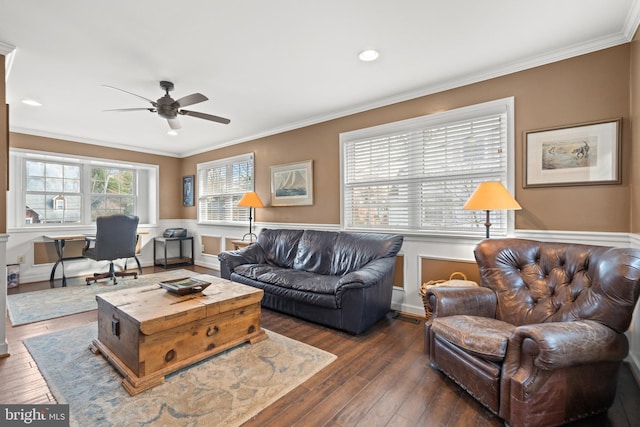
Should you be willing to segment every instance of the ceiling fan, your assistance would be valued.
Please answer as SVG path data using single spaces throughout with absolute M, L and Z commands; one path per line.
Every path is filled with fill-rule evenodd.
M 207 97 L 199 93 L 195 93 L 175 100 L 169 96 L 169 92 L 174 89 L 174 83 L 167 81 L 160 81 L 160 86 L 166 93 L 156 101 L 151 100 L 139 95 L 108 85 L 103 86 L 124 92 L 145 100 L 150 103 L 153 107 L 147 107 L 103 110 L 106 111 L 116 111 L 121 112 L 146 110 L 155 113 L 157 112 L 160 117 L 167 119 L 169 125 L 172 129 L 176 130 L 181 128 L 181 124 L 177 117 L 178 114 L 191 116 L 224 124 L 230 124 L 229 119 L 209 114 L 181 109 L 183 107 L 207 101 Z

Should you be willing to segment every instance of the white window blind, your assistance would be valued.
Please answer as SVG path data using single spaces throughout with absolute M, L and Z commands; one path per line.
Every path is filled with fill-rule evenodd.
M 508 116 L 506 107 L 496 109 L 492 102 L 491 108 L 475 108 L 461 112 L 456 110 L 376 127 L 341 135 L 342 150 L 343 222 L 346 229 L 380 229 L 424 233 L 450 233 L 463 234 L 484 229 L 485 212 L 462 210 L 463 205 L 481 181 L 501 181 L 506 184 L 508 176 Z M 507 234 L 507 214 L 499 211 L 491 213 L 492 234 Z
M 254 191 L 254 162 L 253 153 L 230 158 L 222 159 L 198 165 L 198 218 L 200 222 L 215 221 L 248 221 L 249 209 L 236 206 L 246 191 Z

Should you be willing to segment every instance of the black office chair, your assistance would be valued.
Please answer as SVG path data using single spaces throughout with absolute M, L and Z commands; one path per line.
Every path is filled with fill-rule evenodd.
M 83 256 L 97 261 L 108 260 L 110 263 L 108 272 L 104 273 L 94 273 L 93 277 L 86 278 L 87 285 L 100 279 L 111 278 L 115 286 L 117 277 L 133 276 L 136 280 L 138 273 L 142 274 L 141 266 L 136 254 L 138 217 L 130 215 L 99 216 L 96 221 L 97 229 L 95 237 L 87 237 L 85 240 L 85 246 L 82 252 Z M 128 258 L 134 258 L 138 267 L 138 272 L 126 272 L 126 262 Z M 115 271 L 114 266 L 114 259 L 125 259 L 125 262 L 123 271 Z

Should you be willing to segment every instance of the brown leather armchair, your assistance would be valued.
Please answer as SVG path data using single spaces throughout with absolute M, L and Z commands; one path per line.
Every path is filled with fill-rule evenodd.
M 426 297 L 433 314 L 425 325 L 425 351 L 430 357 L 430 364 L 446 374 L 490 410 L 512 426 L 550 426 L 559 425 L 608 410 L 615 398 L 618 368 L 630 349 L 624 333 L 629 327 L 636 302 L 640 294 L 640 250 L 573 244 L 549 243 L 520 239 L 492 239 L 481 242 L 474 251 L 481 277 L 481 288 L 430 288 Z

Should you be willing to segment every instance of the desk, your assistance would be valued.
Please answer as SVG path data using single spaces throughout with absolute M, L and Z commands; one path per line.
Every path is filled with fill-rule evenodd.
M 45 240 L 52 241 L 58 258 L 52 268 L 50 275 L 50 283 L 52 288 L 57 268 L 60 264 L 62 272 L 62 286 L 66 287 L 67 284 L 64 269 L 64 260 L 84 259 L 84 257 L 80 256 L 65 258 L 64 255 L 64 248 L 67 241 L 76 241 L 80 240 L 84 241 L 88 237 L 95 237 L 95 233 L 90 233 L 86 234 L 58 235 L 45 235 L 43 236 Z M 149 234 L 146 232 L 139 232 L 137 235 L 138 241 L 141 234 Z
M 85 257 L 78 257 L 64 258 L 64 248 L 67 241 L 85 240 L 89 236 L 93 236 L 96 234 L 79 234 L 75 235 L 45 235 L 43 236 L 46 240 L 53 241 L 56 253 L 58 257 L 52 268 L 50 275 L 50 279 L 51 287 L 53 287 L 56 269 L 60 264 L 62 272 L 62 286 L 66 288 L 66 277 L 64 271 L 64 260 L 80 259 Z

